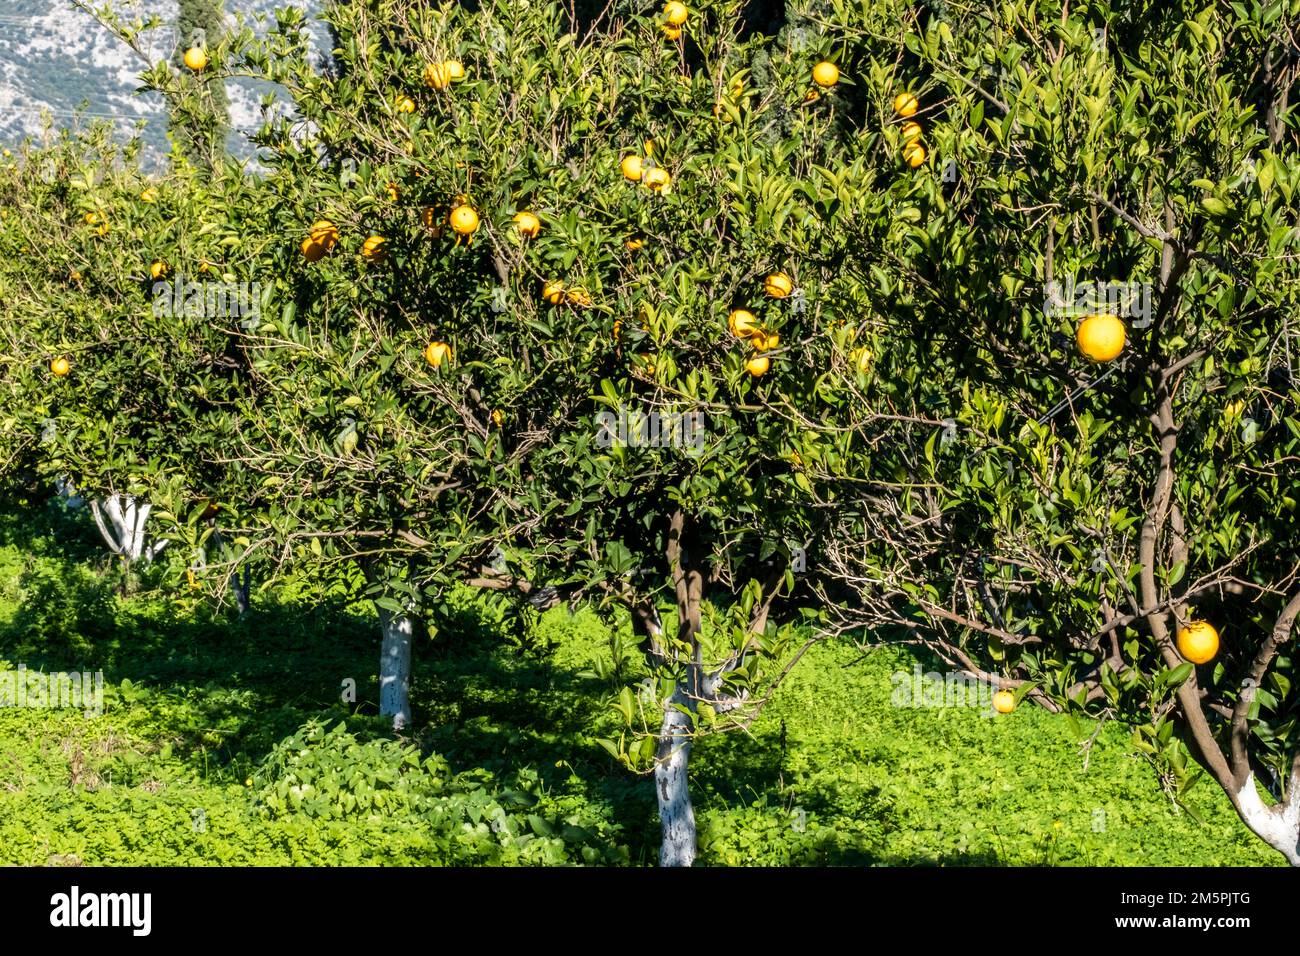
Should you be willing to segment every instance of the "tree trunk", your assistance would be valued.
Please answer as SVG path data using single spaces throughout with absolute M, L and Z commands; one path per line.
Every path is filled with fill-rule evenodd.
M 1265 805 L 1257 790 L 1254 774 L 1247 774 L 1244 784 L 1234 797 L 1233 801 L 1242 820 L 1261 840 L 1284 856 L 1291 865 L 1300 867 L 1300 785 L 1293 781 L 1290 787 L 1289 798 L 1271 807 Z
M 168 539 L 161 539 L 146 547 L 146 526 L 152 507 L 151 503 L 138 501 L 135 497 L 128 495 L 111 495 L 101 501 L 97 500 L 91 502 L 92 514 L 99 530 L 110 549 L 131 564 L 143 557 L 149 563 L 168 545 Z
M 679 687 L 666 705 L 657 748 L 654 778 L 662 830 L 660 866 L 692 866 L 696 853 L 696 825 L 690 797 L 688 772 L 692 741 L 692 718 L 674 705 L 690 706 L 690 698 Z
M 380 673 L 380 716 L 393 717 L 393 730 L 401 732 L 410 725 L 411 717 L 409 696 L 412 636 L 414 622 L 410 614 L 397 614 L 378 606 L 382 638 Z

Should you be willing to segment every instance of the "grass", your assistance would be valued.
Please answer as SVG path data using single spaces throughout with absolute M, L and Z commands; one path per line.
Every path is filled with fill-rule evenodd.
M 259 597 L 244 621 L 213 611 L 158 568 L 134 597 L 120 598 L 84 527 L 64 515 L 0 517 L 0 659 L 48 669 L 104 670 L 106 709 L 100 717 L 69 710 L 0 708 L 0 863 L 87 865 L 650 864 L 656 860 L 658 824 L 649 783 L 620 769 L 594 741 L 614 727 L 607 703 L 617 685 L 596 676 L 610 652 L 606 626 L 592 614 L 550 611 L 521 643 L 506 612 L 469 595 L 455 595 L 435 639 L 418 642 L 414 675 L 415 734 L 396 744 L 374 712 L 378 634 L 369 609 L 301 584 Z M 1269 865 L 1281 862 L 1245 830 L 1218 789 L 1204 780 L 1192 798 L 1199 820 L 1174 808 L 1121 726 L 1103 725 L 1085 747 L 1068 720 L 1025 705 L 1008 717 L 988 717 L 975 708 L 906 708 L 891 704 L 892 675 L 917 663 L 904 651 L 825 644 L 813 648 L 750 730 L 706 737 L 694 750 L 693 785 L 702 865 Z M 357 705 L 341 702 L 338 688 L 350 677 L 360 691 Z

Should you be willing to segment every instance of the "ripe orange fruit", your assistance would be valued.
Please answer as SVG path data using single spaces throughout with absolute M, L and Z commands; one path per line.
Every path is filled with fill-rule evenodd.
M 63 377 L 68 375 L 70 371 L 70 361 L 65 357 L 61 356 L 55 358 L 50 364 L 50 371 L 57 377 Z
M 447 60 L 443 65 L 451 81 L 458 82 L 465 79 L 466 73 L 462 63 L 458 60 Z
M 564 291 L 565 285 L 562 281 L 556 280 L 550 280 L 543 283 L 542 296 L 545 301 L 550 304 L 557 305 L 564 301 L 565 295 Z
M 594 303 L 590 294 L 585 288 L 579 287 L 575 287 L 566 291 L 564 295 L 564 300 L 569 304 L 584 308 L 589 307 Z
M 156 280 L 165 276 L 168 272 L 169 268 L 166 262 L 161 260 L 156 260 L 151 263 L 150 270 L 151 277 Z
M 922 129 L 919 123 L 913 121 L 909 121 L 903 125 L 901 131 L 903 140 L 906 145 L 919 139 L 922 134 Z
M 790 295 L 793 290 L 793 283 L 789 276 L 782 272 L 774 272 L 766 277 L 764 281 L 764 290 L 771 298 L 782 299 Z
M 529 211 L 519 211 L 513 218 L 518 234 L 525 238 L 534 238 L 539 234 L 541 223 L 539 217 Z
M 449 362 L 452 354 L 451 347 L 445 342 L 436 341 L 430 343 L 426 348 L 424 352 L 424 356 L 427 362 L 435 369 L 440 368 L 444 362 Z
M 1077 342 L 1080 352 L 1091 361 L 1100 363 L 1110 361 L 1119 356 L 1125 346 L 1126 338 L 1125 326 L 1117 316 L 1109 314 L 1100 314 L 1084 317 L 1077 330 Z
M 383 260 L 387 257 L 386 239 L 379 235 L 372 235 L 364 241 L 362 248 L 362 254 L 365 259 L 374 262 L 378 262 Z
M 919 104 L 916 96 L 909 92 L 899 94 L 894 98 L 893 107 L 896 114 L 905 117 L 909 117 L 915 114 Z
M 336 226 L 329 220 L 324 219 L 314 222 L 309 231 L 309 238 L 315 243 L 324 247 L 327 252 L 336 244 L 339 234 Z
M 434 63 L 426 66 L 424 73 L 425 84 L 437 90 L 444 90 L 450 85 L 452 77 L 446 63 Z
M 1009 714 L 1014 710 L 1016 705 L 1014 692 L 1006 690 L 1000 690 L 993 695 L 992 704 L 995 711 L 1001 714 Z
M 622 158 L 620 163 L 620 167 L 623 177 L 634 182 L 641 182 L 644 173 L 642 158 L 638 155 L 634 154 L 630 154 Z
M 1176 641 L 1179 652 L 1187 660 L 1195 664 L 1205 664 L 1214 658 L 1218 652 L 1220 640 L 1217 630 L 1207 621 L 1194 621 L 1178 631 Z
M 327 250 L 323 244 L 319 243 L 309 237 L 303 239 L 300 248 L 302 254 L 310 264 L 319 260 L 326 254 Z
M 665 24 L 662 28 L 665 38 L 671 41 L 675 41 L 680 40 L 682 33 L 681 27 Z
M 670 25 L 679 27 L 687 21 L 689 15 L 687 6 L 679 0 L 670 0 L 665 6 L 663 12 L 665 22 Z
M 413 99 L 408 96 L 401 96 L 397 102 L 397 107 L 398 112 L 409 114 L 414 113 L 416 109 L 416 105 Z
M 183 59 L 186 66 L 193 71 L 196 72 L 203 70 L 208 64 L 208 57 L 205 51 L 199 46 L 191 46 L 185 53 Z
M 645 173 L 644 181 L 645 185 L 655 191 L 659 191 L 667 187 L 671 181 L 671 176 L 667 171 L 661 167 L 653 167 Z
M 768 372 L 770 368 L 770 358 L 765 355 L 756 355 L 749 358 L 745 365 L 745 369 L 754 377 L 760 377 Z
M 926 156 L 926 149 L 918 142 L 910 142 L 905 147 L 903 153 L 903 157 L 910 167 L 916 168 L 925 162 Z
M 833 87 L 838 83 L 840 72 L 836 65 L 828 61 L 821 61 L 815 65 L 812 71 L 813 81 L 819 86 L 827 89 Z
M 774 332 L 769 333 L 765 333 L 760 330 L 754 333 L 751 337 L 751 342 L 754 348 L 758 351 L 769 351 L 778 347 L 779 343 L 779 334 Z
M 453 230 L 460 235 L 472 235 L 479 227 L 479 217 L 477 213 L 471 206 L 462 203 L 452 210 L 449 218 L 449 222 Z
M 728 328 L 736 338 L 746 338 L 752 336 L 758 329 L 757 319 L 752 312 L 746 309 L 740 308 L 732 311 L 728 317 Z

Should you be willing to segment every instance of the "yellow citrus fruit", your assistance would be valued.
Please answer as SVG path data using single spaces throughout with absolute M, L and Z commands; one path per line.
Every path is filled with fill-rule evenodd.
M 527 238 L 535 238 L 539 233 L 541 225 L 540 218 L 530 211 L 520 211 L 513 217 L 513 221 L 520 236 Z
M 745 364 L 745 370 L 755 377 L 760 377 L 768 372 L 770 368 L 770 358 L 765 355 L 757 355 L 751 357 Z
M 1080 352 L 1089 359 L 1095 362 L 1105 362 L 1113 360 L 1122 353 L 1126 340 L 1126 331 L 1123 323 L 1117 316 L 1108 314 L 1086 316 L 1077 328 L 1077 342 Z
M 640 182 L 644 174 L 642 158 L 635 154 L 630 154 L 622 158 L 620 163 L 620 167 L 623 177 L 634 182 Z
M 664 35 L 668 40 L 673 41 L 680 40 L 682 33 L 682 29 L 676 26 L 665 24 L 662 28 Z
M 1218 652 L 1220 640 L 1217 630 L 1207 621 L 1194 621 L 1178 631 L 1176 640 L 1179 652 L 1187 660 L 1195 664 L 1205 664 L 1214 658 Z
M 1014 710 L 1016 705 L 1014 692 L 1004 690 L 1000 690 L 993 695 L 992 702 L 994 709 L 1001 714 L 1009 714 Z
M 300 248 L 302 254 L 310 264 L 319 260 L 326 254 L 327 250 L 323 244 L 319 243 L 309 237 L 303 239 Z
M 591 295 L 585 288 L 579 287 L 575 287 L 566 291 L 564 297 L 565 301 L 572 305 L 583 307 L 590 307 L 593 302 Z
M 782 299 L 790 295 L 793 290 L 793 283 L 789 276 L 782 272 L 774 272 L 766 277 L 764 281 L 764 290 L 771 298 Z
M 458 60 L 447 60 L 443 65 L 451 81 L 458 82 L 465 79 L 466 74 L 463 64 Z
M 624 244 L 627 249 L 634 252 L 640 250 L 644 245 L 644 240 L 640 238 L 628 238 Z
M 760 330 L 755 332 L 751 337 L 751 342 L 754 348 L 758 351 L 769 351 L 778 347 L 779 343 L 779 334 L 774 332 L 766 333 Z
M 156 202 L 157 196 L 157 190 L 152 187 L 148 187 L 142 192 L 140 197 L 143 202 L 150 204 Z
M 327 251 L 333 247 L 338 239 L 338 231 L 335 225 L 329 220 L 323 219 L 314 222 L 309 231 L 309 238 L 315 243 L 324 247 Z
M 904 143 L 911 143 L 919 139 L 922 134 L 922 129 L 919 123 L 913 121 L 909 121 L 902 126 L 901 132 Z
M 653 190 L 658 191 L 667 187 L 671 181 L 671 176 L 667 171 L 661 167 L 654 167 L 645 173 L 644 181 L 645 185 Z
M 407 96 L 401 96 L 397 102 L 397 110 L 402 113 L 414 113 L 416 109 L 416 105 L 413 99 Z
M 57 377 L 63 377 L 69 374 L 70 368 L 70 361 L 65 357 L 60 356 L 54 359 L 50 364 L 50 371 Z
M 435 89 L 444 90 L 451 84 L 451 75 L 445 63 L 434 63 L 426 66 L 424 73 L 425 84 Z
M 728 328 L 736 338 L 746 338 L 752 336 L 758 329 L 757 319 L 751 311 L 742 308 L 733 310 L 728 317 Z
M 195 46 L 191 46 L 184 54 L 184 62 L 187 67 L 193 71 L 197 72 L 202 70 L 208 65 L 208 57 L 205 51 L 201 47 Z
M 926 156 L 926 149 L 918 142 L 910 142 L 905 147 L 903 153 L 903 157 L 910 167 L 914 168 L 918 167 L 925 162 Z
M 476 211 L 468 205 L 462 204 L 455 207 L 450 214 L 449 222 L 453 230 L 460 235 L 472 235 L 477 229 L 479 225 L 479 217 Z
M 554 280 L 550 280 L 543 283 L 542 294 L 543 299 L 548 303 L 554 305 L 559 304 L 565 299 L 565 285 L 562 281 Z
M 836 65 L 828 61 L 821 61 L 815 65 L 812 71 L 813 81 L 822 88 L 831 88 L 837 84 L 840 76 L 840 71 Z
M 364 258 L 370 261 L 382 261 L 387 256 L 386 239 L 379 235 L 372 235 L 364 241 L 362 248 L 362 254 Z
M 424 352 L 424 356 L 427 362 L 435 369 L 440 368 L 444 363 L 449 361 L 451 357 L 451 347 L 445 342 L 436 341 L 430 343 L 426 348 Z
M 893 105 L 894 110 L 897 115 L 905 117 L 909 117 L 915 114 L 919 104 L 916 96 L 909 92 L 899 94 L 894 98 Z
M 686 22 L 689 14 L 686 5 L 678 0 L 670 0 L 665 6 L 663 12 L 664 19 L 667 24 L 674 26 L 680 26 Z

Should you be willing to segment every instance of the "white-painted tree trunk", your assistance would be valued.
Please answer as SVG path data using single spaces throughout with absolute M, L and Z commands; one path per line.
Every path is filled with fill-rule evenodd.
M 672 705 L 686 705 L 690 699 L 679 688 L 666 706 L 657 747 L 654 780 L 662 830 L 660 866 L 692 866 L 696 853 L 696 825 L 689 792 L 689 761 L 692 745 L 692 717 Z
M 378 606 L 382 638 L 380 673 L 380 716 L 393 717 L 393 730 L 400 731 L 406 729 L 411 721 L 409 694 L 412 638 L 415 623 L 409 614 L 397 614 Z
M 92 513 L 103 538 L 112 551 L 132 563 L 143 558 L 149 563 L 167 546 L 168 540 L 164 538 L 146 546 L 146 525 L 152 506 L 149 502 L 139 502 L 131 495 L 112 495 L 103 499 L 91 502 Z
M 1253 832 L 1268 845 L 1282 854 L 1292 866 L 1300 866 L 1300 787 L 1294 780 L 1290 784 L 1290 798 L 1283 803 L 1266 806 L 1257 789 L 1253 772 L 1247 776 L 1243 786 L 1236 795 L 1234 801 L 1242 819 Z

